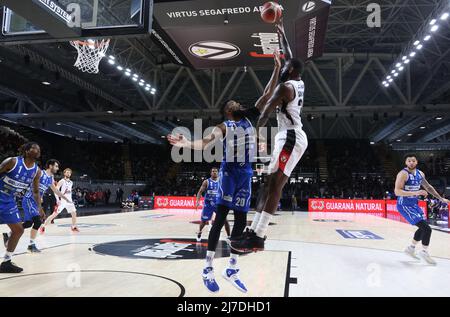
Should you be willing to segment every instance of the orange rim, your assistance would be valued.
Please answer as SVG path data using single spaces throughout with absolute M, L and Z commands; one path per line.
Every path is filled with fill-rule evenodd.
M 110 39 L 106 39 L 108 40 L 94 40 L 94 43 L 91 43 L 87 41 L 83 41 L 79 40 L 71 41 L 73 43 L 84 46 L 89 46 L 93 45 L 97 47 L 103 46 L 110 43 Z

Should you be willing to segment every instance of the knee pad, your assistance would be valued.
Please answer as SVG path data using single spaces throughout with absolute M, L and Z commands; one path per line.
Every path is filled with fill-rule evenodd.
M 33 229 L 35 230 L 37 230 L 41 227 L 42 223 L 40 216 L 36 216 L 32 218 L 33 222 Z
M 28 229 L 28 228 L 32 227 L 33 223 L 33 221 L 26 221 L 23 223 L 23 227 L 24 229 Z

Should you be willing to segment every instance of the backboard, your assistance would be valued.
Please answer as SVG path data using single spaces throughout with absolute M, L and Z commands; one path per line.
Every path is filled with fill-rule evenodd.
M 2 7 L 1 17 L 2 29 L 0 37 L 1 42 L 16 44 L 21 43 L 64 41 L 77 38 L 93 38 L 106 37 L 111 38 L 125 36 L 150 34 L 153 10 L 153 0 L 31 0 L 27 0 L 29 3 L 19 5 L 3 0 L 8 6 Z M 37 13 L 56 16 L 62 22 L 61 26 L 48 25 L 45 19 L 38 20 Z M 78 34 L 70 33 L 58 33 L 58 29 L 66 27 L 70 30 L 79 30 Z M 42 25 L 38 25 L 30 21 L 37 21 Z

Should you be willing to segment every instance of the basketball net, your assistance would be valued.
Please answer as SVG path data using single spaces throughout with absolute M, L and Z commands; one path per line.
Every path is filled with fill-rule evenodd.
M 77 41 L 70 41 L 70 44 L 77 49 L 78 57 L 74 65 L 76 67 L 81 71 L 88 73 L 95 74 L 99 72 L 99 66 L 100 62 L 105 55 L 110 43 L 110 39 L 94 40 L 90 39 L 86 41 L 75 40 Z

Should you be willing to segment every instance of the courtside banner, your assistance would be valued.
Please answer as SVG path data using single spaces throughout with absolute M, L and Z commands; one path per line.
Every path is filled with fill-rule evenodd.
M 408 223 L 400 213 L 398 212 L 397 207 L 397 200 L 386 200 L 386 218 L 389 219 L 402 222 L 404 223 Z M 427 211 L 427 203 L 424 201 L 419 201 L 419 206 L 423 211 L 426 219 L 428 218 Z
M 309 205 L 308 212 L 338 212 L 361 213 L 367 213 L 382 217 L 385 217 L 385 200 L 359 200 L 337 199 L 309 199 L 308 204 Z
M 196 209 L 196 197 L 173 196 L 155 196 L 154 201 L 154 209 Z M 203 204 L 204 198 L 201 198 L 198 209 L 203 209 Z
M 197 69 L 261 65 L 273 64 L 273 51 L 280 48 L 279 38 L 274 25 L 263 22 L 260 16 L 260 9 L 267 0 L 226 0 L 164 1 L 155 0 L 154 9 L 155 24 L 160 28 L 159 33 L 171 39 L 165 41 L 170 50 L 169 54 L 176 63 L 190 64 Z M 322 56 L 323 52 L 331 0 L 318 0 L 314 1 L 300 0 L 281 0 L 277 1 L 282 7 L 285 30 L 294 55 L 304 61 Z M 184 56 L 175 57 L 180 51 Z

